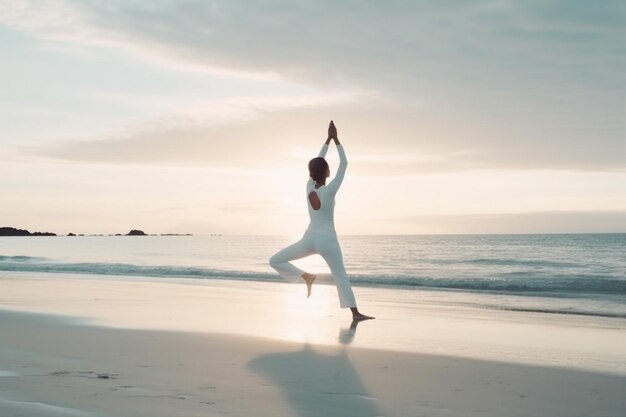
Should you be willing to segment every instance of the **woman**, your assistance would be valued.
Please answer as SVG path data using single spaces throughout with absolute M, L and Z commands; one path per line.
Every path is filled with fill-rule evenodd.
M 335 196 L 344 178 L 347 162 L 344 150 L 338 139 L 336 127 L 331 120 L 328 131 L 328 137 L 320 152 L 318 157 L 311 160 L 308 165 L 310 176 L 306 186 L 310 224 L 301 240 L 283 249 L 271 257 L 270 264 L 280 275 L 287 279 L 296 279 L 303 278 L 307 285 L 307 297 L 309 297 L 316 275 L 305 272 L 293 265 L 289 261 L 320 253 L 330 268 L 332 277 L 337 287 L 341 308 L 351 308 L 354 320 L 362 320 L 375 318 L 360 313 L 357 308 L 353 291 L 343 263 L 342 255 L 334 225 L 334 216 Z M 340 158 L 340 164 L 334 179 L 326 186 L 326 179 L 330 174 L 329 166 L 324 157 L 327 152 L 331 139 L 335 142 Z

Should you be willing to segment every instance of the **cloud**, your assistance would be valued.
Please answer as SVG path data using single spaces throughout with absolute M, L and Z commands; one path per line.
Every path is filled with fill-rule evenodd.
M 373 108 L 367 104 L 350 106 L 347 110 L 342 99 L 330 103 L 321 101 L 281 104 L 278 100 L 264 109 L 261 104 L 246 106 L 244 101 L 234 100 L 232 109 L 225 102 L 223 106 L 209 106 L 205 117 L 201 106 L 195 110 L 195 117 L 184 112 L 178 117 L 172 117 L 168 120 L 142 123 L 140 127 L 95 139 L 82 138 L 56 141 L 39 145 L 19 146 L 21 152 L 45 157 L 72 161 L 122 164 L 195 165 L 258 169 L 302 163 L 316 153 L 325 138 L 328 120 L 333 116 L 339 126 L 340 136 L 349 153 L 349 159 L 355 163 L 351 168 L 372 174 L 401 175 L 423 172 L 481 168 L 487 166 L 475 155 L 478 151 L 460 143 L 453 146 L 434 137 L 419 137 L 415 135 L 417 127 L 398 116 L 376 120 L 377 107 Z M 403 133 L 388 136 L 388 132 Z
M 618 73 L 624 57 L 601 52 L 623 52 L 621 38 L 626 8 L 618 1 L 606 1 L 596 4 L 585 1 L 501 1 L 485 0 L 476 2 L 388 1 L 384 3 L 369 1 L 355 3 L 322 1 L 257 2 L 188 0 L 103 2 L 95 0 L 69 2 L 48 0 L 35 2 L 15 1 L 4 7 L 2 20 L 8 25 L 34 31 L 46 37 L 88 44 L 126 46 L 144 54 L 151 53 L 174 61 L 239 71 L 268 72 L 298 80 L 333 85 L 338 81 L 367 88 L 425 88 L 442 81 L 459 86 L 489 79 L 495 81 L 528 81 L 531 76 L 568 76 L 590 70 Z M 592 60 L 584 53 L 595 53 Z M 583 67 L 572 67 L 575 62 Z
M 325 139 L 327 116 L 321 124 L 319 115 L 310 113 L 311 107 L 317 111 L 342 104 L 353 99 L 349 96 L 337 94 L 322 96 L 245 98 L 210 100 L 186 104 L 190 107 L 185 110 L 164 115 L 159 119 L 133 126 L 117 133 L 97 138 L 64 139 L 38 145 L 25 145 L 17 147 L 24 153 L 53 158 L 74 161 L 130 164 L 131 163 L 181 165 L 196 164 L 200 165 L 235 166 L 255 162 L 259 165 L 270 166 L 274 164 L 272 156 L 278 152 L 286 152 L 291 148 L 299 146 L 308 139 L 315 138 L 315 148 L 321 142 L 319 138 Z
M 625 8 L 620 1 L 493 1 L 463 2 L 443 1 L 335 2 L 325 1 L 255 2 L 194 0 L 153 2 L 84 0 L 75 2 L 19 2 L 9 10 L 0 10 L 4 24 L 30 31 L 48 39 L 120 48 L 178 67 L 267 75 L 353 95 L 371 93 L 369 106 L 350 103 L 332 108 L 346 123 L 368 126 L 353 129 L 366 144 L 382 139 L 402 152 L 418 152 L 446 157 L 466 152 L 462 166 L 561 167 L 579 169 L 623 170 L 626 165 L 623 141 L 626 85 L 623 42 Z M 208 148 L 202 137 L 228 137 L 232 144 L 241 144 L 271 120 L 295 114 L 286 108 L 279 112 L 255 113 L 258 119 L 220 130 L 212 128 L 147 130 L 104 140 L 62 142 L 47 154 L 59 157 L 83 157 L 123 162 L 139 156 L 139 144 L 152 144 L 140 161 L 168 162 L 194 161 Z M 309 128 L 308 120 L 326 120 L 331 108 L 322 106 L 295 113 L 303 129 Z M 122 146 L 137 147 L 137 152 L 120 157 Z M 441 166 L 458 169 L 458 162 L 445 163 Z
M 21 153 L 71 161 L 122 164 L 196 165 L 231 167 L 265 168 L 300 163 L 315 153 L 325 137 L 326 124 L 332 117 L 336 121 L 352 162 L 352 169 L 375 175 L 407 175 L 419 173 L 479 169 L 556 169 L 601 171 L 624 171 L 624 159 L 619 144 L 612 152 L 592 141 L 566 146 L 558 141 L 547 141 L 539 146 L 530 146 L 524 141 L 508 142 L 501 137 L 480 136 L 483 131 L 467 129 L 463 123 L 451 124 L 444 120 L 401 109 L 389 109 L 381 115 L 381 108 L 374 104 L 320 104 L 316 106 L 277 107 L 273 109 L 249 109 L 240 114 L 235 111 L 224 121 L 217 123 L 209 116 L 182 116 L 149 122 L 114 135 L 94 138 L 64 139 L 36 146 L 20 146 Z

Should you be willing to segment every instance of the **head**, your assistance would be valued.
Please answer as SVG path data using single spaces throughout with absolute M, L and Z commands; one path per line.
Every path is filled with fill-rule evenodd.
M 326 178 L 329 177 L 330 173 L 329 166 L 325 159 L 321 157 L 317 157 L 310 160 L 308 166 L 310 176 L 313 180 L 317 181 L 321 181 Z

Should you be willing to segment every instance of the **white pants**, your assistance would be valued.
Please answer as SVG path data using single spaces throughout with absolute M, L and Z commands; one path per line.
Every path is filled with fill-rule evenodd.
M 318 233 L 307 230 L 301 240 L 285 248 L 273 255 L 270 259 L 270 264 L 283 278 L 294 281 L 300 278 L 304 272 L 288 261 L 302 258 L 315 254 L 321 255 L 328 265 L 331 271 L 331 275 L 336 285 L 338 293 L 341 308 L 345 308 L 356 307 L 355 297 L 347 274 L 344 266 L 341 249 L 337 240 L 336 236 Z

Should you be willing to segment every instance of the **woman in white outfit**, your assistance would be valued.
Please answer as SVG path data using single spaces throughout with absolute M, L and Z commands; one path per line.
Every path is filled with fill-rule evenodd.
M 334 225 L 334 216 L 335 196 L 343 180 L 347 165 L 347 161 L 343 147 L 338 140 L 336 128 L 331 120 L 328 137 L 320 152 L 318 157 L 311 160 L 308 165 L 310 176 L 306 186 L 308 211 L 310 218 L 310 223 L 301 240 L 283 249 L 270 258 L 270 265 L 283 277 L 293 281 L 303 278 L 307 285 L 307 298 L 311 293 L 312 285 L 316 275 L 305 272 L 298 268 L 289 261 L 320 253 L 330 268 L 332 277 L 337 287 L 341 308 L 350 308 L 353 314 L 353 319 L 360 320 L 373 318 L 360 313 L 357 308 L 354 294 L 344 266 L 341 252 Z M 328 150 L 331 139 L 336 143 L 340 159 L 340 164 L 334 179 L 326 186 L 326 179 L 330 174 L 329 166 L 324 158 Z

